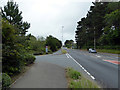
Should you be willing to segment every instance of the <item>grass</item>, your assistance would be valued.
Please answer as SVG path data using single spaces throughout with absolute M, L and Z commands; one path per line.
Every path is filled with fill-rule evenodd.
M 116 50 L 108 49 L 97 49 L 97 52 L 109 53 L 116 54 L 120 54 L 120 50 Z
M 97 52 L 109 53 L 116 54 L 120 54 L 120 50 L 107 49 L 96 49 Z M 82 49 L 80 50 L 87 51 L 87 49 L 86 49 Z
M 67 68 L 66 71 L 66 76 L 68 80 L 68 87 L 71 88 L 100 88 L 97 84 L 92 81 L 91 81 L 86 78 L 79 72 L 71 68 Z
M 66 50 L 62 49 L 62 54 L 66 54 L 68 52 Z

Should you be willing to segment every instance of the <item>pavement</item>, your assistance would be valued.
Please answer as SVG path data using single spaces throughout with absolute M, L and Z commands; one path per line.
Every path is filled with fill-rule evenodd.
M 57 65 L 46 62 L 44 62 L 44 60 L 40 62 L 36 62 L 40 60 L 39 59 L 38 57 L 34 65 L 22 76 L 10 87 L 13 88 L 65 88 L 69 87 L 67 85 L 67 81 L 65 73 L 65 68 L 61 67 Z

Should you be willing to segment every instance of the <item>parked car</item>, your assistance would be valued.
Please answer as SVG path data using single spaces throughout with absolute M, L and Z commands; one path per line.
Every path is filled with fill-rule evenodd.
M 95 49 L 90 48 L 89 51 L 89 53 L 97 53 Z

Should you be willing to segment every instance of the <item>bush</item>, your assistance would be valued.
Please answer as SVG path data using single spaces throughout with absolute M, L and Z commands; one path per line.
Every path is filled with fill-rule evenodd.
M 25 65 L 27 65 L 32 64 L 35 60 L 35 56 L 28 54 L 26 54 L 25 57 Z
M 68 73 L 70 77 L 70 78 L 75 79 L 79 79 L 81 75 L 80 72 L 76 72 L 78 71 L 71 69 L 73 68 L 68 68 Z
M 62 54 L 66 54 L 68 52 L 66 50 L 62 49 Z
M 2 52 L 3 53 L 2 56 L 3 56 L 2 59 L 2 67 L 3 65 L 2 70 L 5 74 L 6 73 L 11 76 L 16 73 L 19 73 L 21 71 L 21 67 L 23 62 L 23 58 L 20 53 L 16 50 L 10 49 L 10 47 L 6 46 L 3 45 L 4 48 Z
M 11 83 L 11 79 L 10 76 L 5 73 L 2 73 L 2 88 L 8 88 L 9 87 Z
M 73 69 L 73 68 L 68 68 L 66 69 L 66 75 L 68 80 L 68 88 L 72 88 L 72 90 L 74 90 L 74 89 L 77 90 L 76 88 L 99 88 L 99 86 L 97 85 L 98 84 L 92 81 L 91 81 L 86 78 L 82 74 L 80 74 L 81 73 Z M 79 89 L 78 89 L 79 90 Z M 98 90 L 99 90 L 99 89 Z

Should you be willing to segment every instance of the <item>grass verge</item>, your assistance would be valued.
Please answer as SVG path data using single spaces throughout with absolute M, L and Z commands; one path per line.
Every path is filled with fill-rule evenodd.
M 66 76 L 68 80 L 68 88 L 100 88 L 97 84 L 87 79 L 79 72 L 71 68 L 67 68 L 66 71 Z
M 66 50 L 62 49 L 62 54 L 66 54 L 68 52 Z
M 120 50 L 107 49 L 96 49 L 97 52 L 109 53 L 116 54 L 120 54 Z M 87 51 L 87 49 L 81 49 L 79 50 L 86 51 Z
M 97 49 L 97 52 L 109 53 L 116 54 L 120 54 L 120 50 L 116 50 L 108 49 Z

